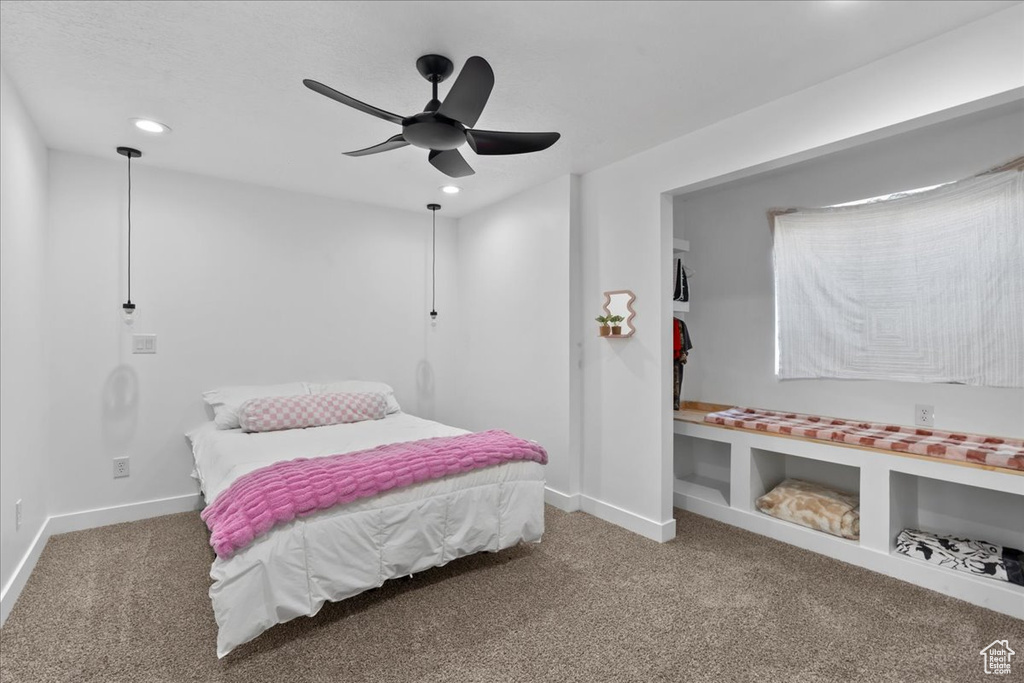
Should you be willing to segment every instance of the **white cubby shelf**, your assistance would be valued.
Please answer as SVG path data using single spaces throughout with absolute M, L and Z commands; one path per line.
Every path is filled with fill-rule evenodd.
M 674 494 L 694 497 L 712 504 L 728 507 L 730 503 L 730 455 L 728 445 L 715 441 L 697 438 L 688 438 L 676 436 L 675 440 L 674 485 Z
M 961 465 L 937 459 L 907 456 L 829 443 L 715 426 L 699 421 L 700 415 L 677 413 L 675 422 L 673 502 L 679 508 L 943 593 L 1024 620 L 1024 587 L 933 565 L 895 551 L 895 538 L 903 528 L 916 528 L 936 533 L 957 535 L 1023 549 L 1024 537 L 1024 476 L 1005 470 Z M 765 515 L 756 509 L 754 501 L 786 478 L 800 478 L 860 494 L 861 532 L 860 541 L 840 538 Z
M 688 252 L 690 249 L 689 241 L 684 239 L 674 238 L 673 241 L 673 252 Z

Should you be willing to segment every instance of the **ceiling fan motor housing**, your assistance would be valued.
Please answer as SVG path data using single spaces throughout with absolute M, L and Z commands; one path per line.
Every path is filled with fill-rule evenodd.
M 466 142 L 465 127 L 460 123 L 432 111 L 428 111 L 403 119 L 403 135 L 406 141 L 415 146 L 430 150 L 448 150 L 455 149 Z

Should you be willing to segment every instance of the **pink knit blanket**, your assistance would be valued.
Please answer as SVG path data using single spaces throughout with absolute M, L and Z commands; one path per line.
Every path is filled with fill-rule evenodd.
M 200 514 L 211 532 L 210 544 L 220 558 L 228 557 L 277 525 L 349 502 L 374 496 L 392 489 L 518 460 L 530 460 L 543 464 L 547 464 L 547 452 L 538 444 L 518 438 L 500 429 L 451 437 L 442 437 L 385 445 L 367 450 L 312 459 L 302 458 L 279 462 L 240 476 Z
M 877 423 L 863 422 L 827 417 L 750 408 L 733 408 L 705 415 L 705 422 L 731 427 L 781 434 L 934 457 L 941 459 L 981 464 L 1024 472 L 1024 440 Z

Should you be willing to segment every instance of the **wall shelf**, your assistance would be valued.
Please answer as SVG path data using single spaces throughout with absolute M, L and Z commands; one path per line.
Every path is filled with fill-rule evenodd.
M 677 313 L 688 312 L 689 310 L 689 302 L 673 301 L 673 311 Z
M 690 249 L 689 241 L 684 239 L 673 238 L 673 252 L 688 252 Z

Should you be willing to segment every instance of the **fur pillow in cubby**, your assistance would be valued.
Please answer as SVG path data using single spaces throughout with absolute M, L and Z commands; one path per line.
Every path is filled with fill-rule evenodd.
M 837 536 L 849 539 L 859 539 L 859 495 L 833 489 L 814 483 L 796 479 L 787 479 L 770 491 L 756 500 L 756 507 L 763 512 L 774 517 Z

